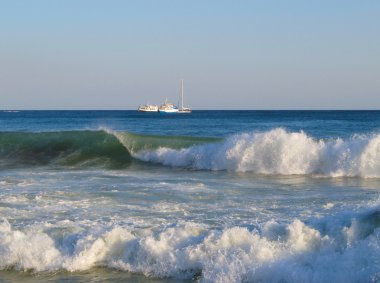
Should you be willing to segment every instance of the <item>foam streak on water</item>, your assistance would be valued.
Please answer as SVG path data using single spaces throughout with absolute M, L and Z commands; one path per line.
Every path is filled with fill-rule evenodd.
M 74 274 L 98 267 L 112 268 L 156 278 L 170 278 L 175 280 L 198 279 L 202 282 L 237 282 L 256 281 L 271 282 L 275 281 L 296 282 L 357 282 L 376 280 L 380 271 L 377 259 L 379 252 L 380 205 L 372 200 L 377 194 L 375 188 L 380 184 L 374 180 L 359 180 L 320 179 L 297 177 L 272 179 L 264 177 L 229 175 L 204 171 L 177 171 L 163 167 L 147 167 L 143 174 L 139 168 L 129 171 L 89 170 L 75 171 L 37 170 L 28 173 L 28 169 L 12 171 L 1 175 L 3 189 L 0 196 L 0 208 L 3 218 L 0 225 L 0 268 L 20 272 L 28 270 L 39 273 L 68 271 Z M 367 194 L 361 194 L 359 187 L 367 187 Z M 349 195 L 345 202 L 340 201 Z

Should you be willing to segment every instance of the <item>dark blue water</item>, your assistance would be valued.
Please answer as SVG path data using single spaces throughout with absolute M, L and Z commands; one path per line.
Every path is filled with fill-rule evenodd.
M 0 116 L 0 131 L 31 131 L 35 132 L 48 131 L 77 130 L 107 128 L 120 131 L 128 131 L 145 134 L 200 136 L 214 136 L 223 137 L 240 132 L 261 131 L 267 131 L 274 128 L 282 127 L 290 131 L 303 131 L 317 138 L 331 138 L 340 137 L 345 138 L 355 134 L 366 134 L 380 131 L 380 111 L 195 111 L 191 114 L 179 115 L 164 115 L 157 113 L 142 113 L 135 111 L 33 111 L 7 112 L 1 111 Z

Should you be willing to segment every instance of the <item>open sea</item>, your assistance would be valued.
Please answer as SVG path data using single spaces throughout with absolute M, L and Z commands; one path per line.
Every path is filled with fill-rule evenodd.
M 128 111 L 0 111 L 0 282 L 268 282 L 380 282 L 380 111 L 195 111 L 191 114 L 163 114 Z

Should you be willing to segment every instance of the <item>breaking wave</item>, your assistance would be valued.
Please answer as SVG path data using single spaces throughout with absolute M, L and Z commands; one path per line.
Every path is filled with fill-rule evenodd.
M 284 175 L 301 174 L 310 174 L 336 177 L 343 176 L 380 177 L 380 135 L 360 136 L 355 136 L 349 139 L 317 140 L 302 132 L 288 132 L 280 127 L 267 132 L 259 133 L 245 133 L 232 136 L 220 142 L 193 146 L 188 148 L 176 149 L 165 147 L 161 147 L 154 150 L 147 150 L 134 153 L 133 156 L 143 161 L 159 163 L 170 166 L 179 166 L 197 169 L 214 170 L 227 170 L 241 172 L 252 172 L 260 174 L 280 174 Z
M 141 135 L 124 132 L 115 132 L 107 130 L 89 131 L 33 132 L 4 132 L 0 133 L 0 166 L 4 167 L 15 166 L 49 165 L 78 167 L 89 166 L 100 166 L 114 168 L 123 168 L 131 163 L 132 160 L 131 153 L 137 152 L 143 150 L 155 149 L 161 147 L 169 147 L 173 149 L 178 149 L 191 146 L 197 144 L 217 140 L 212 138 L 172 137 Z
M 92 230 L 76 230 L 70 227 L 70 221 L 53 224 L 46 223 L 44 227 L 34 226 L 26 227 L 22 230 L 14 229 L 6 219 L 0 225 L 0 269 L 31 270 L 38 272 L 65 270 L 72 272 L 87 270 L 94 267 L 107 267 L 142 274 L 151 277 L 185 279 L 197 279 L 203 282 L 377 282 L 380 278 L 380 266 L 378 262 L 380 247 L 378 236 L 380 232 L 380 207 L 375 207 L 356 212 L 346 212 L 334 217 L 329 217 L 308 223 L 296 219 L 286 225 L 270 221 L 252 229 L 241 227 L 232 227 L 221 230 L 211 229 L 204 225 L 188 222 L 148 231 L 140 231 L 117 226 L 112 228 L 99 228 Z
M 292 175 L 296 174 L 330 176 L 380 177 L 380 134 L 364 135 L 357 135 L 348 139 L 318 140 L 302 132 L 289 132 L 281 128 L 277 128 L 270 131 L 259 133 L 242 133 L 224 139 L 216 138 L 142 135 L 125 132 L 116 132 L 107 130 L 89 131 L 44 132 L 40 133 L 10 132 L 0 133 L 0 167 L 7 166 L 59 165 L 76 167 L 89 166 L 101 166 L 113 168 L 124 168 L 135 160 L 164 165 L 201 170 L 225 170 L 237 172 L 252 172 L 258 174 L 271 174 Z

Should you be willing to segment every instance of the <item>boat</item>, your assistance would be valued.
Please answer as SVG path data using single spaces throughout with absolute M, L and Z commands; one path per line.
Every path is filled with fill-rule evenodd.
M 158 107 L 157 105 L 145 104 L 146 105 L 141 105 L 138 107 L 138 111 L 141 112 L 158 112 Z
M 164 103 L 161 106 L 160 104 L 159 111 L 161 113 L 177 113 L 178 111 L 178 107 L 172 103 L 168 103 L 167 98 Z
M 184 107 L 183 104 L 183 79 L 181 80 L 180 95 L 180 101 L 181 101 L 180 105 L 181 105 L 178 110 L 178 114 L 179 113 L 183 114 L 190 113 L 192 112 L 191 108 L 187 107 Z

